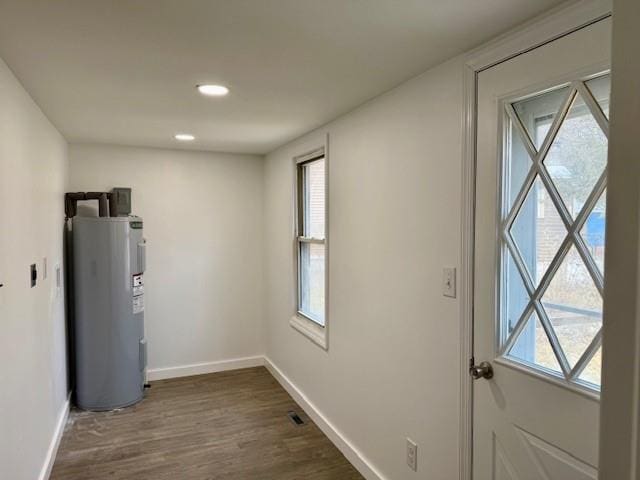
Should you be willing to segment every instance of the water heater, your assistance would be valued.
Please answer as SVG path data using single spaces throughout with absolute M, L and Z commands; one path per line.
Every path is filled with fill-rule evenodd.
M 72 229 L 74 320 L 75 403 L 81 408 L 88 410 L 108 410 L 132 405 L 142 399 L 144 390 L 146 362 L 146 342 L 144 336 L 144 294 L 145 244 L 142 219 L 134 216 L 106 216 L 94 217 L 72 216 Z

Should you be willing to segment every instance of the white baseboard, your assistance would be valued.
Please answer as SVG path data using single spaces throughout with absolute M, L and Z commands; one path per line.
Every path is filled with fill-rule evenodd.
M 56 456 L 68 417 L 70 409 L 70 394 L 69 394 L 60 411 L 52 439 L 46 455 L 44 463 L 39 476 L 38 475 L 38 480 L 48 480 L 52 471 Z
M 272 375 L 300 406 L 313 421 L 341 452 L 354 467 L 368 480 L 387 480 L 372 464 L 317 408 L 293 382 L 267 357 L 264 357 L 264 365 Z
M 253 367 L 264 366 L 264 356 L 253 356 L 219 361 L 200 363 L 180 366 L 151 369 L 147 370 L 147 380 L 150 381 L 189 376 Z

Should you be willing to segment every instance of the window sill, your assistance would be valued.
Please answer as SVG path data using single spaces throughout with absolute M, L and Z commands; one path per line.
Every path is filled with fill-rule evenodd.
M 314 343 L 325 350 L 328 350 L 327 334 L 326 327 L 321 327 L 311 320 L 299 314 L 295 314 L 290 320 L 290 326 L 305 336 Z

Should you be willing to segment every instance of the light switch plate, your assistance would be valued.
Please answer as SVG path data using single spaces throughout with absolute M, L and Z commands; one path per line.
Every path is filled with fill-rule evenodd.
M 443 270 L 443 278 L 442 285 L 443 295 L 452 298 L 456 298 L 456 267 L 445 267 Z
M 413 471 L 417 471 L 417 444 L 409 438 L 407 438 L 407 464 Z

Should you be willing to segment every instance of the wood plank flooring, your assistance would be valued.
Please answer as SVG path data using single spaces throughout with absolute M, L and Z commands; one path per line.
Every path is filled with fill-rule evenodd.
M 73 410 L 67 423 L 51 476 L 51 480 L 165 480 L 274 479 L 285 480 L 302 479 L 315 480 L 332 479 L 347 480 L 363 478 L 268 372 L 264 367 L 153 382 L 143 401 L 133 407 L 113 412 L 87 412 Z M 294 409 L 306 422 L 303 426 L 295 426 L 286 415 Z

